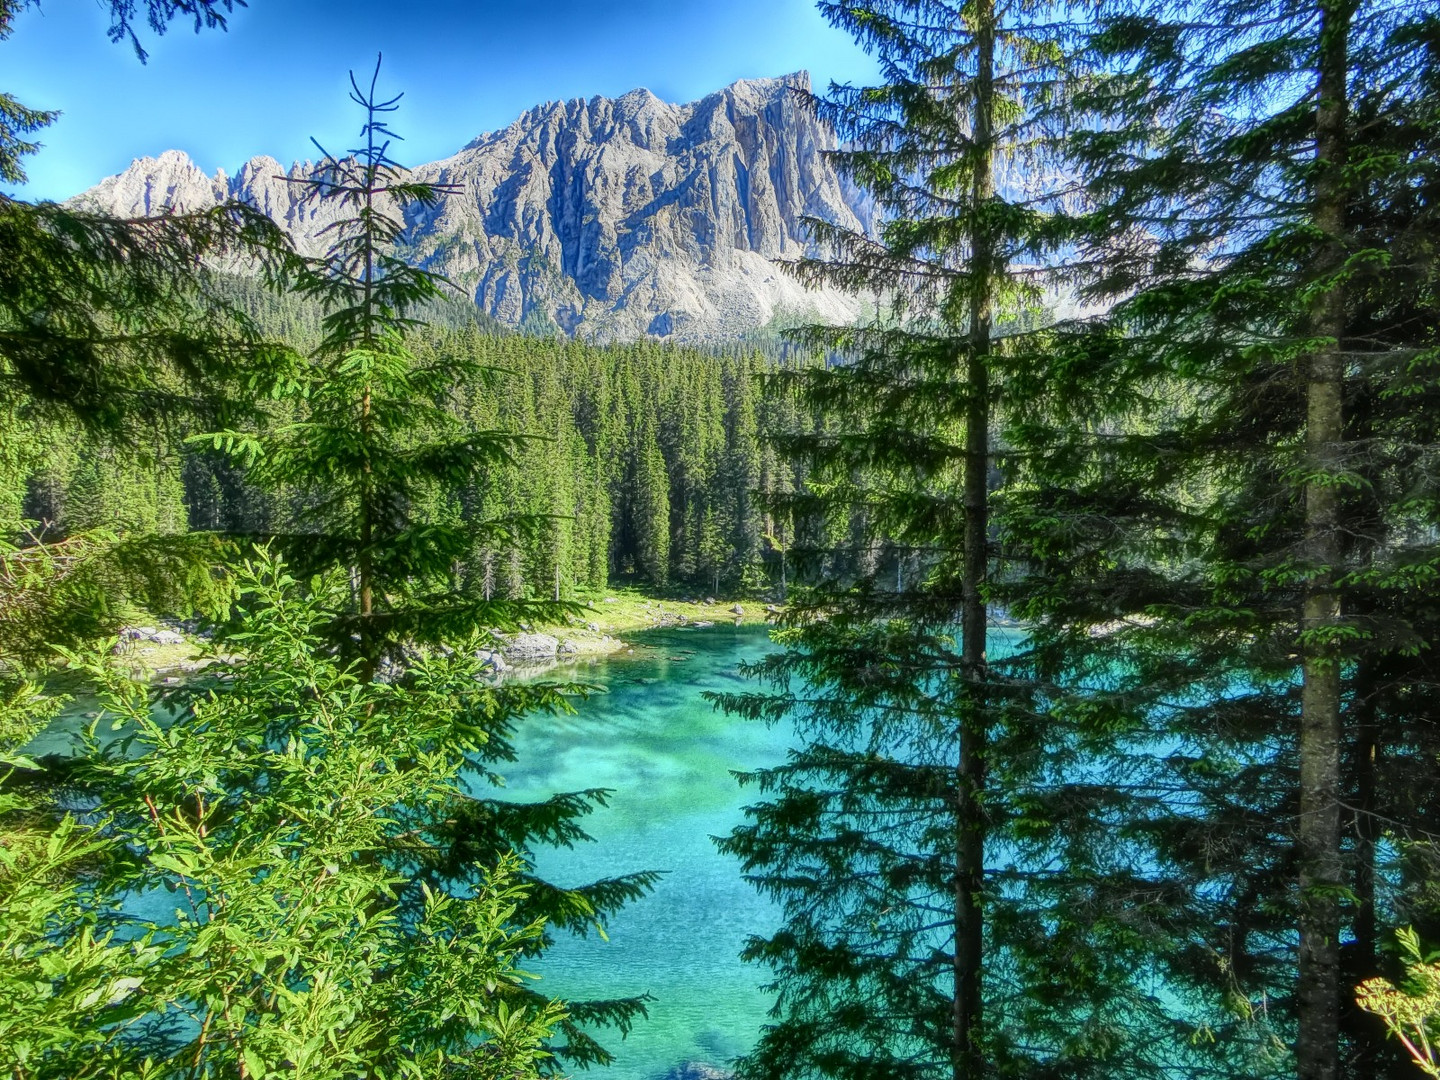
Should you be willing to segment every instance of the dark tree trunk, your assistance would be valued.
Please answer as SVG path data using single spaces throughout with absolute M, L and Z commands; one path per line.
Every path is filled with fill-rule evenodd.
M 1305 484 L 1306 556 L 1315 569 L 1303 604 L 1303 680 L 1299 748 L 1300 789 L 1297 846 L 1300 891 L 1296 1061 L 1298 1080 L 1338 1080 L 1340 979 L 1339 950 L 1339 892 L 1344 884 L 1340 842 L 1341 679 L 1337 647 L 1326 635 L 1343 617 L 1335 581 L 1342 554 L 1339 489 L 1327 480 L 1343 466 L 1343 397 L 1345 306 L 1344 290 L 1338 285 L 1320 291 L 1310 309 L 1310 332 L 1323 343 L 1310 356 L 1307 387 L 1306 451 L 1311 479 Z M 1344 259 L 1348 42 L 1351 0 L 1321 0 L 1316 119 L 1316 173 L 1312 222 L 1324 237 L 1315 268 L 1322 277 L 1334 274 Z
M 982 897 L 986 832 L 983 801 L 987 731 L 985 686 L 987 613 L 983 593 L 987 570 L 989 427 L 989 371 L 993 310 L 992 302 L 996 252 L 984 211 L 995 190 L 992 169 L 996 25 L 994 0 L 978 0 L 972 12 L 976 62 L 972 124 L 975 157 L 971 191 L 973 220 L 969 289 L 969 335 L 964 379 L 967 398 L 964 492 L 964 541 L 962 595 L 962 660 L 968 691 L 960 722 L 955 893 L 954 1080 L 976 1080 L 984 1074 L 982 974 L 984 957 Z

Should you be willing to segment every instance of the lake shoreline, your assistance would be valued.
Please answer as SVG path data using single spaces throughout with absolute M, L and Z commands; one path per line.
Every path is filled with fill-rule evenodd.
M 760 626 L 773 621 L 781 608 L 767 600 L 659 597 L 633 588 L 618 588 L 580 598 L 586 611 L 568 623 L 537 624 L 524 634 L 556 639 L 555 655 L 532 659 L 510 656 L 506 647 L 521 635 L 497 633 L 494 652 L 505 658 L 496 674 L 529 677 L 560 667 L 576 667 L 603 659 L 641 658 L 645 643 L 631 640 L 630 635 L 665 629 L 701 629 L 726 626 Z M 134 679 L 157 682 L 174 682 L 213 663 L 215 658 L 203 655 L 205 643 L 193 624 L 172 620 L 155 620 L 155 624 L 123 627 L 114 655 L 130 664 Z

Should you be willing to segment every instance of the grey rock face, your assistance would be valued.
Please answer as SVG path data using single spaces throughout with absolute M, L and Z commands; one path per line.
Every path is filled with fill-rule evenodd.
M 447 275 L 491 315 L 508 324 L 546 325 L 597 340 L 627 340 L 646 336 L 682 341 L 715 340 L 764 325 L 781 315 L 848 323 L 859 313 L 859 301 L 833 290 L 807 290 L 778 264 L 814 251 L 801 218 L 811 216 L 857 229 L 871 226 L 867 203 L 838 176 L 823 154 L 835 145 L 833 134 L 809 113 L 796 91 L 810 86 L 804 73 L 776 79 L 742 81 L 687 106 L 665 103 L 643 88 L 619 97 L 549 103 L 532 109 L 502 131 L 482 135 L 452 157 L 415 168 L 415 178 L 456 186 L 437 206 L 410 214 L 404 248 L 411 261 Z M 208 177 L 177 150 L 142 159 L 79 198 L 124 217 L 157 213 L 169 206 L 193 211 L 233 196 L 251 202 L 288 230 L 302 250 L 317 253 L 325 244 L 317 235 L 337 214 L 283 178 L 313 174 L 311 162 L 284 169 L 272 158 L 254 157 L 233 177 Z
M 503 650 L 505 658 L 513 663 L 531 663 L 552 660 L 557 656 L 560 644 L 557 638 L 541 633 L 522 633 L 517 635 L 506 644 Z

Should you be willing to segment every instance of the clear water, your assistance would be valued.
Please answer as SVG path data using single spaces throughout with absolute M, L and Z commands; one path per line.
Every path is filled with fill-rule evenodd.
M 601 1032 L 601 1041 L 616 1054 L 614 1065 L 595 1074 L 610 1080 L 656 1080 L 685 1061 L 721 1066 L 753 1046 L 770 1001 L 760 988 L 767 972 L 737 960 L 747 935 L 769 933 L 779 923 L 775 908 L 741 879 L 736 862 L 719 854 L 711 839 L 743 821 L 742 807 L 753 795 L 740 789 L 730 772 L 779 763 L 790 744 L 790 729 L 726 717 L 701 698 L 702 691 L 753 688 L 736 673 L 740 660 L 757 658 L 773 648 L 763 628 L 727 626 L 701 630 L 658 631 L 642 636 L 636 654 L 581 667 L 576 677 L 609 689 L 581 703 L 575 716 L 537 719 L 522 724 L 517 744 L 519 759 L 506 770 L 508 795 L 517 799 L 541 798 L 558 791 L 592 787 L 614 788 L 611 806 L 596 811 L 586 822 L 597 843 L 538 854 L 539 872 L 562 886 L 649 868 L 668 872 L 652 894 L 621 911 L 608 925 L 608 939 L 563 939 L 531 968 L 542 976 L 540 991 L 575 998 L 652 994 L 650 1013 L 623 1042 L 614 1032 Z
M 738 674 L 737 665 L 773 650 L 765 628 L 725 625 L 707 629 L 654 631 L 636 635 L 633 653 L 547 674 L 546 679 L 587 682 L 607 690 L 580 702 L 575 715 L 523 720 L 515 742 L 518 760 L 503 767 L 507 782 L 503 795 L 518 800 L 541 799 L 560 791 L 602 787 L 614 790 L 609 806 L 595 811 L 584 824 L 596 843 L 536 852 L 540 875 L 562 886 L 643 870 L 667 871 L 653 893 L 619 912 L 607 925 L 608 940 L 560 935 L 554 948 L 526 967 L 542 977 L 536 989 L 563 998 L 603 998 L 650 994 L 649 1019 L 639 1021 L 624 1041 L 614 1030 L 595 1033 L 617 1058 L 610 1068 L 592 1071 L 597 1080 L 658 1080 L 686 1061 L 722 1067 L 754 1045 L 770 1002 L 759 986 L 767 972 L 737 959 L 747 935 L 770 933 L 780 922 L 772 904 L 741 880 L 737 862 L 720 855 L 712 840 L 741 822 L 749 793 L 741 790 L 731 772 L 779 763 L 790 745 L 790 728 L 729 718 L 701 698 L 702 692 L 755 688 Z M 94 699 L 80 698 L 25 750 L 37 754 L 75 752 Z M 133 902 L 138 913 L 153 905 L 173 905 L 172 895 L 159 891 Z M 102 724 L 101 741 L 115 736 Z

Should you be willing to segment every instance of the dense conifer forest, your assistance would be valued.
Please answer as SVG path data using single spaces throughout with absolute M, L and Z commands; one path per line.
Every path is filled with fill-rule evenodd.
M 764 377 L 802 364 L 774 349 L 701 350 L 654 344 L 599 346 L 571 340 L 528 337 L 477 324 L 445 328 L 437 319 L 414 338 L 416 354 L 434 364 L 462 362 L 478 369 L 445 406 L 469 429 L 515 434 L 509 458 L 469 485 L 428 494 L 424 514 L 468 524 L 513 522 L 482 540 L 454 568 L 456 588 L 488 596 L 571 598 L 577 589 L 602 590 L 611 579 L 729 594 L 769 592 L 781 580 L 780 554 L 794 527 L 768 507 L 767 496 L 801 489 L 804 467 L 779 453 L 772 438 L 807 431 L 812 422 L 791 393 L 766 388 Z M 13 532 L 21 521 L 41 522 L 49 540 L 102 528 L 128 534 L 174 534 L 192 531 L 251 537 L 294 533 L 301 513 L 296 492 L 262 490 L 222 455 L 190 439 L 199 429 L 178 425 L 148 434 L 138 453 L 65 421 L 34 424 L 5 477 L 5 520 Z M 319 321 L 273 302 L 264 304 L 260 325 L 284 340 L 304 343 Z

